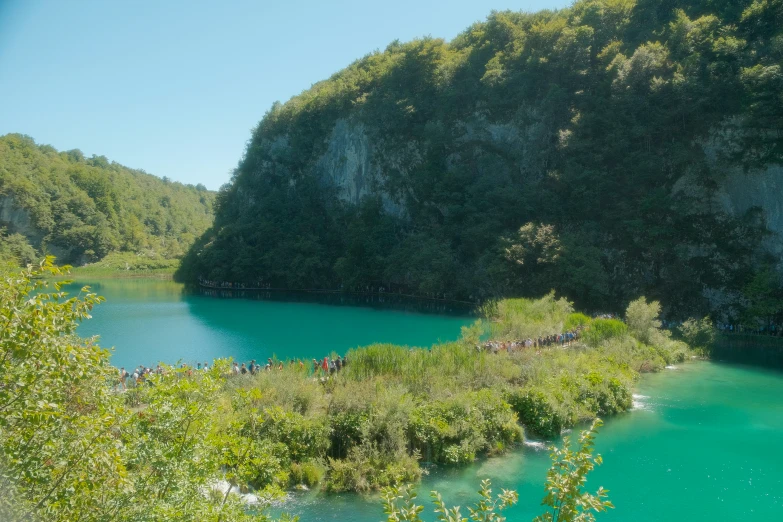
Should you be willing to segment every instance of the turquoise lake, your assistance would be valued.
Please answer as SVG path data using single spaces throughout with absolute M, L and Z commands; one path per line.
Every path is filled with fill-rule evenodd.
M 783 372 L 720 363 L 696 361 L 657 374 L 644 376 L 636 390 L 634 410 L 607 420 L 597 438 L 597 448 L 605 463 L 591 475 L 587 486 L 608 488 L 615 509 L 597 520 L 638 521 L 680 520 L 695 521 L 783 520 L 783 420 Z M 426 347 L 440 340 L 456 340 L 462 326 L 474 321 L 466 312 L 438 303 L 425 304 L 424 314 L 411 303 L 329 297 L 323 303 L 214 297 L 184 291 L 181 285 L 168 281 L 140 280 L 79 281 L 108 299 L 78 331 L 83 335 L 100 335 L 103 347 L 114 346 L 113 364 L 128 367 L 181 360 L 191 362 L 231 356 L 239 360 L 278 358 L 312 358 L 377 341 Z M 449 503 L 465 506 L 476 500 L 475 491 L 481 478 L 492 478 L 494 488 L 513 488 L 519 491 L 520 503 L 506 513 L 509 521 L 530 520 L 542 511 L 539 505 L 549 458 L 543 443 L 529 440 L 526 445 L 501 457 L 479 461 L 471 466 L 455 469 L 432 469 L 419 488 L 421 501 L 429 506 L 429 490 L 438 489 Z M 312 492 L 291 494 L 279 509 L 302 516 L 302 521 L 378 522 L 384 518 L 378 497 L 353 495 L 328 496 Z
M 171 281 L 147 279 L 108 279 L 93 281 L 81 280 L 66 289 L 73 294 L 85 284 L 107 300 L 93 310 L 93 318 L 80 326 L 79 333 L 84 336 L 99 335 L 101 347 L 115 348 L 111 361 L 117 367 L 153 366 L 160 361 L 173 364 L 180 360 L 192 364 L 222 357 L 232 357 L 237 361 L 264 360 L 275 355 L 281 360 L 297 358 L 322 358 L 334 351 L 343 355 L 348 349 L 378 342 L 427 347 L 439 341 L 455 340 L 459 337 L 461 327 L 474 321 L 467 309 L 436 302 L 419 304 L 415 302 L 395 300 L 388 296 L 382 304 L 375 298 L 366 297 L 269 294 L 269 299 L 259 299 L 259 294 L 247 293 L 245 298 L 214 297 L 198 291 L 186 291 L 182 285 Z M 281 297 L 303 301 L 280 301 Z M 439 313 L 427 313 L 427 307 Z

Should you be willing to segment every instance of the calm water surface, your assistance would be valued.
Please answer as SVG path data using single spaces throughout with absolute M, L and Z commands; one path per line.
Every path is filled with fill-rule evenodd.
M 106 298 L 106 302 L 93 309 L 93 317 L 78 328 L 82 336 L 99 335 L 101 347 L 115 347 L 111 362 L 118 367 L 154 366 L 159 360 L 171 364 L 181 360 L 192 363 L 205 361 L 220 357 L 233 357 L 240 361 L 265 361 L 268 357 L 309 359 L 323 357 L 334 351 L 343 354 L 350 348 L 381 342 L 415 346 L 429 346 L 437 342 L 458 339 L 461 327 L 474 321 L 463 309 L 454 310 L 451 305 L 432 303 L 398 302 L 392 305 L 371 302 L 364 306 L 355 306 L 365 299 L 325 295 L 324 300 L 352 305 L 324 304 L 256 299 L 257 294 L 247 294 L 247 298 L 222 298 L 186 291 L 182 285 L 170 281 L 148 279 L 80 280 L 66 289 L 74 294 L 84 285 L 89 285 L 94 292 Z M 452 315 L 440 313 L 421 313 L 428 308 L 452 310 Z M 297 295 L 284 297 L 313 300 L 318 297 Z
M 598 520 L 617 521 L 696 521 L 783 520 L 783 377 L 783 373 L 717 363 L 693 362 L 663 373 L 645 376 L 639 385 L 633 411 L 607 420 L 598 437 L 597 449 L 604 456 L 604 465 L 596 470 L 587 483 L 594 489 L 601 485 L 608 489 L 616 509 Z M 471 322 L 470 317 L 428 314 L 364 307 L 217 298 L 188 294 L 178 285 L 168 281 L 112 280 L 89 283 L 108 301 L 95 310 L 93 319 L 80 327 L 82 335 L 100 334 L 103 346 L 114 346 L 113 364 L 126 366 L 230 356 L 243 360 L 264 359 L 274 353 L 280 357 L 317 357 L 329 352 L 380 341 L 422 346 L 458 337 L 460 327 Z M 460 469 L 433 469 L 419 489 L 426 503 L 430 489 L 439 489 L 450 504 L 468 505 L 476 500 L 475 490 L 481 478 L 491 478 L 495 487 L 515 488 L 520 494 L 520 504 L 508 513 L 509 521 L 530 520 L 539 513 L 548 457 L 543 445 L 530 440 L 522 449 Z M 292 494 L 281 508 L 310 521 L 376 522 L 384 518 L 377 498 L 354 495 L 326 496 L 316 493 Z

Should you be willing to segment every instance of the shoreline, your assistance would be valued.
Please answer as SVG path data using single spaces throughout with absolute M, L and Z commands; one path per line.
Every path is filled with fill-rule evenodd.
M 450 303 L 456 303 L 465 305 L 478 306 L 481 301 L 471 301 L 423 296 L 419 295 L 393 292 L 358 291 L 352 290 L 306 289 L 291 289 L 267 287 L 238 287 L 230 286 L 238 283 L 220 284 L 209 284 L 200 281 L 194 284 L 199 287 L 214 290 L 230 292 L 244 292 L 242 291 L 258 292 L 293 293 L 316 294 L 347 295 L 391 297 L 404 297 L 409 299 L 422 300 Z
M 78 279 L 146 279 L 173 280 L 174 270 L 138 271 L 133 270 L 123 271 L 110 269 L 106 270 L 83 270 L 82 267 L 74 267 L 67 274 L 54 277 L 44 277 L 44 279 L 57 281 L 68 280 L 78 281 Z

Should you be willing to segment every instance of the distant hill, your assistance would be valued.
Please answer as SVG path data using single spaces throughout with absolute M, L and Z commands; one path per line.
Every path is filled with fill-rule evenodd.
M 147 258 L 170 259 L 181 257 L 191 245 L 212 223 L 214 194 L 202 186 L 192 186 L 170 181 L 111 162 L 103 156 L 84 157 L 79 150 L 60 152 L 48 145 L 37 145 L 31 137 L 16 134 L 0 137 L 0 257 L 19 263 L 30 262 L 44 254 L 55 254 L 60 263 L 83 264 L 98 261 L 113 252 L 131 252 Z
M 450 297 L 539 295 L 553 288 L 588 309 L 618 310 L 638 294 L 661 300 L 670 316 L 715 313 L 734 318 L 754 303 L 779 302 L 783 220 L 783 0 L 582 0 L 567 9 L 534 13 L 496 12 L 448 42 L 431 38 L 391 43 L 384 51 L 372 53 L 283 104 L 275 104 L 257 126 L 231 183 L 218 194 L 215 224 L 186 257 L 178 277 L 193 280 L 199 276 L 228 281 L 263 281 L 282 288 L 384 289 Z

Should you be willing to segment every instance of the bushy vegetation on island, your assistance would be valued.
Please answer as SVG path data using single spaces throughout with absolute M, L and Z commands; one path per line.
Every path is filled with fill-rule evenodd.
M 430 37 L 392 45 L 370 54 L 283 104 L 275 104 L 258 124 L 232 180 L 218 194 L 215 226 L 190 250 L 180 275 L 184 280 L 265 281 L 282 288 L 377 289 L 460 298 L 542 294 L 553 288 L 587 310 L 614 310 L 641 294 L 663 302 L 668 316 L 682 318 L 715 312 L 737 317 L 748 303 L 763 300 L 751 283 L 778 261 L 761 249 L 766 233 L 763 213 L 731 214 L 721 204 L 720 183 L 733 172 L 754 172 L 781 161 L 783 117 L 783 8 L 782 0 L 578 0 L 571 8 L 533 13 L 495 12 L 449 42 Z M 762 292 L 782 296 L 779 271 Z
M 74 329 L 102 299 L 85 289 L 76 297 L 66 296 L 55 282 L 55 292 L 47 292 L 40 274 L 60 272 L 48 262 L 38 269 L 4 273 L 1 280 L 0 381 L 0 514 L 7 520 L 243 520 L 248 514 L 237 493 L 252 490 L 261 498 L 275 498 L 291 487 L 319 487 L 327 491 L 370 491 L 417 482 L 423 474 L 422 462 L 457 465 L 502 452 L 522 441 L 523 434 L 556 439 L 564 428 L 630 409 L 632 385 L 641 371 L 653 371 L 685 358 L 687 346 L 670 338 L 657 321 L 659 305 L 639 299 L 629 308 L 625 323 L 611 319 L 595 321 L 574 312 L 571 303 L 550 295 L 538 300 L 506 300 L 486 308 L 487 316 L 463 331 L 461 341 L 424 348 L 376 345 L 350 350 L 347 366 L 327 379 L 311 375 L 309 366 L 288 362 L 254 375 L 231 375 L 229 360 L 217 360 L 207 372 L 171 367 L 122 393 L 117 369 L 109 365 L 108 352 L 97 345 L 95 339 L 79 339 Z M 566 345 L 492 353 L 482 347 L 488 337 L 499 342 L 560 332 L 570 323 L 597 333 Z M 569 480 L 565 470 L 551 479 Z M 214 487 L 223 480 L 223 491 Z
M 101 269 L 114 272 L 165 269 L 170 272 L 178 265 L 176 261 L 212 223 L 214 194 L 202 186 L 185 185 L 122 166 L 102 156 L 87 158 L 78 150 L 59 152 L 49 145 L 37 145 L 32 138 L 16 134 L 0 136 L 0 262 L 10 262 L 19 266 L 37 262 L 47 253 L 54 253 L 64 262 L 80 265 L 102 261 Z

